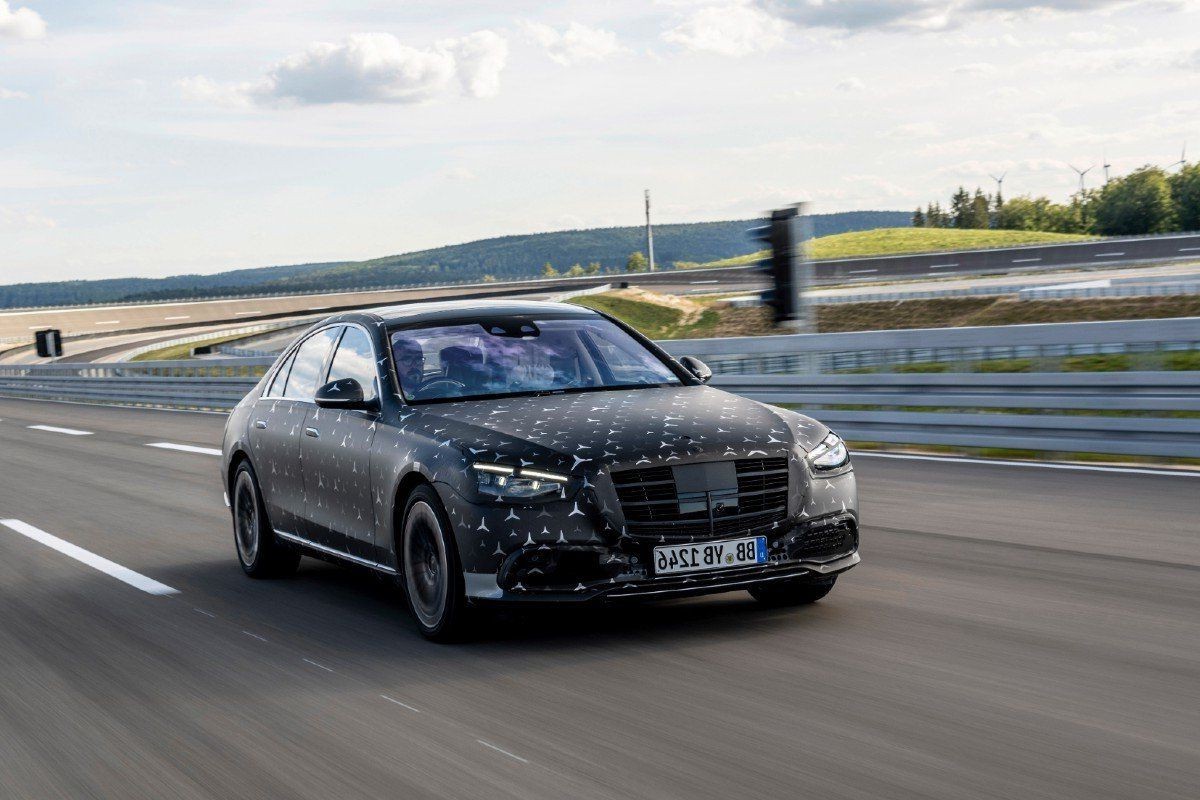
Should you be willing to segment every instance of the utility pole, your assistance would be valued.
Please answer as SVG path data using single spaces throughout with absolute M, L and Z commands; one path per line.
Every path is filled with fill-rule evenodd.
M 651 220 L 651 211 L 650 192 L 646 188 L 645 193 L 646 236 L 646 241 L 648 264 L 648 271 L 655 271 L 655 263 L 653 241 L 653 234 Z

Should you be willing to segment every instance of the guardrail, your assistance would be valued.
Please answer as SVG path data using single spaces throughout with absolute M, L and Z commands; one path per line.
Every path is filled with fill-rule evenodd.
M 1165 457 L 1200 458 L 1200 372 L 834 374 L 777 369 L 750 373 L 727 371 L 715 376 L 714 385 L 761 401 L 803 410 L 825 421 L 848 439 L 896 444 L 946 445 Z M 1178 320 L 1015 326 L 1000 328 L 872 332 L 661 342 L 672 354 L 742 360 L 742 366 L 765 363 L 763 359 L 794 359 L 841 348 L 875 353 L 922 352 L 951 349 L 1110 347 L 1200 347 L 1200 318 Z M 0 395 L 176 408 L 229 409 L 239 401 L 272 362 L 272 358 L 92 364 L 0 365 Z
M 1030 358 L 1048 361 L 1080 355 L 1141 353 L 1200 349 L 1200 317 L 1170 319 L 1064 323 L 804 334 L 663 341 L 659 344 L 674 356 L 692 355 L 705 359 L 716 374 L 767 374 L 820 373 L 859 369 L 889 369 L 909 364 L 931 362 L 968 363 L 994 359 Z
M 271 358 L 254 359 L 221 359 L 96 363 L 62 363 L 35 365 L 0 364 L 0 395 L 41 399 L 152 407 L 212 410 L 228 410 L 244 397 L 275 359 Z

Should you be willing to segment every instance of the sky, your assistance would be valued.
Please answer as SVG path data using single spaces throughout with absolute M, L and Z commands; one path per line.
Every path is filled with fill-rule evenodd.
M 1200 154 L 1200 6 L 1197 0 L 591 0 L 493 2 L 186 0 L 0 0 L 0 282 L 215 272 L 240 267 L 367 258 L 500 235 L 641 223 L 643 189 L 651 189 L 656 222 L 686 222 L 746 218 L 795 201 L 812 200 L 815 210 L 905 209 L 946 197 L 959 185 L 994 187 L 989 175 L 1005 173 L 1004 193 L 1066 198 L 1079 181 L 1068 165 L 1095 167 L 1086 180 L 1098 183 L 1106 159 L 1114 172 L 1178 161 L 1185 140 Z

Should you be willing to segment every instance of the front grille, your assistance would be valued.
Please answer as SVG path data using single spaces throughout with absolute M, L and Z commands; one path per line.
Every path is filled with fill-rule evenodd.
M 735 461 L 737 489 L 679 495 L 672 468 L 667 466 L 614 472 L 613 478 L 626 520 L 628 533 L 633 536 L 676 541 L 729 536 L 769 527 L 787 517 L 788 465 L 786 457 L 745 459 Z

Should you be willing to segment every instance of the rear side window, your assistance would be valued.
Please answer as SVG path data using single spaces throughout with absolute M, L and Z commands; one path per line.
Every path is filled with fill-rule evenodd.
M 363 391 L 364 399 L 371 400 L 378 396 L 375 388 L 377 371 L 374 351 L 369 338 L 365 332 L 355 326 L 348 326 L 339 344 L 330 369 L 328 380 L 332 381 L 353 378 L 359 383 Z
M 265 395 L 269 397 L 281 396 L 295 355 L 293 352 L 286 360 L 275 373 Z
M 313 398 L 318 382 L 321 378 L 330 351 L 339 331 L 337 327 L 326 329 L 315 334 L 303 342 L 297 350 L 287 381 L 283 396 L 290 399 L 309 400 Z

